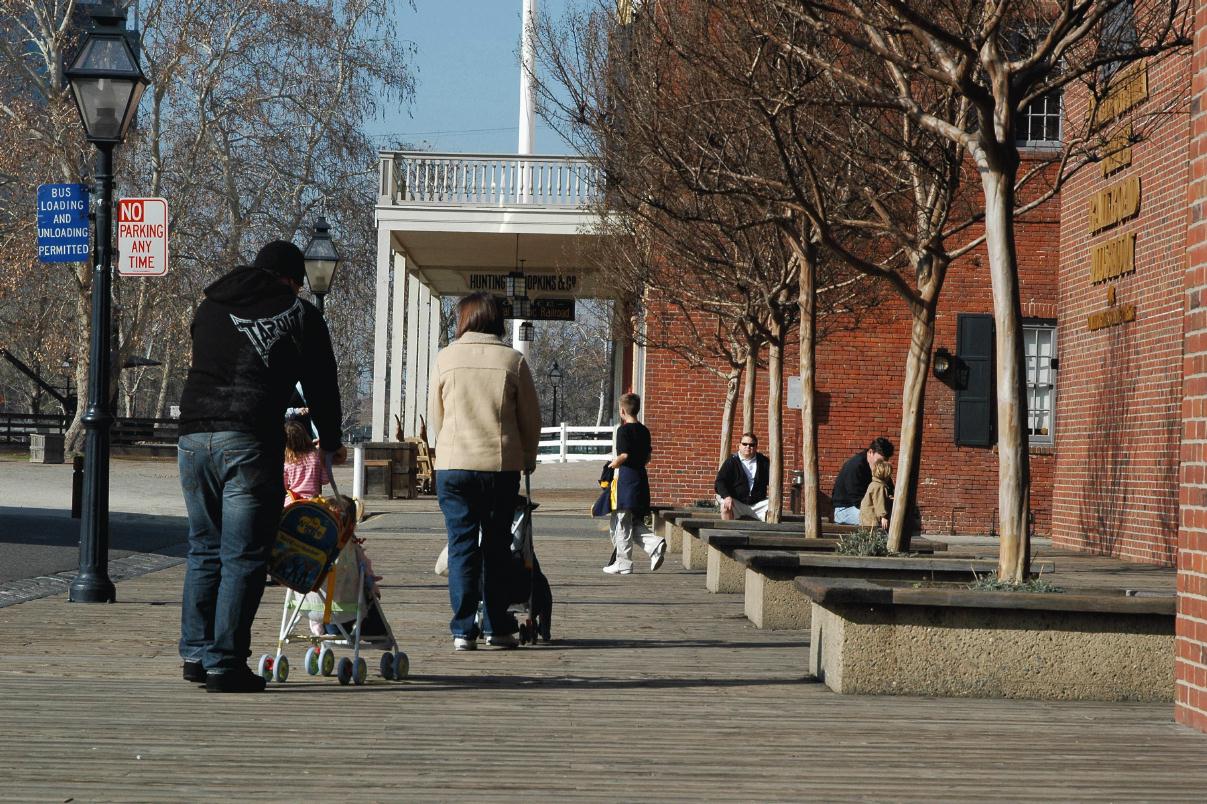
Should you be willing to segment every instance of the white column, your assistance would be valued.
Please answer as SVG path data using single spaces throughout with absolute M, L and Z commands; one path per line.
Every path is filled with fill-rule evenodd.
M 403 255 L 399 254 L 394 258 L 394 282 L 391 300 L 392 336 L 390 356 L 390 391 L 388 407 L 388 416 L 384 441 L 392 441 L 395 433 L 395 416 L 401 417 L 403 399 L 407 391 L 403 383 L 404 358 L 406 345 L 406 327 L 407 319 L 405 303 L 406 297 L 406 289 L 416 281 L 409 275 L 407 261 Z
M 426 368 L 427 372 L 428 382 L 425 386 L 425 410 L 431 391 L 430 379 L 435 370 L 436 360 L 440 346 L 441 324 L 441 296 L 432 294 L 429 310 L 430 316 L 428 332 L 429 332 L 429 360 Z M 430 442 L 434 443 L 435 434 L 429 430 L 428 435 Z
M 535 119 L 536 93 L 534 77 L 535 65 L 535 49 L 534 40 L 537 15 L 537 0 L 523 0 L 522 21 L 521 55 L 518 154 L 524 155 L 533 153 Z
M 389 337 L 390 327 L 390 278 L 393 260 L 393 253 L 390 230 L 379 223 L 377 235 L 373 377 L 371 416 L 371 438 L 375 441 L 385 441 L 387 430 L 387 403 L 389 390 L 387 374 L 388 357 L 390 345 Z
M 416 277 L 411 277 L 406 292 L 406 309 L 407 313 L 405 355 L 405 372 L 402 422 L 404 435 L 412 435 L 416 432 L 418 409 L 417 389 L 420 381 L 419 358 L 419 301 L 421 284 Z
M 407 435 L 418 435 L 421 416 L 426 420 L 431 357 L 430 316 L 431 290 L 425 285 L 420 285 L 418 295 L 415 360 L 416 370 L 416 380 L 413 386 L 415 406 L 413 423 Z

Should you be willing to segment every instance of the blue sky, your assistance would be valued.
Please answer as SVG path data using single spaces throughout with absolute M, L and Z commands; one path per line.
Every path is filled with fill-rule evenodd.
M 431 150 L 464 152 L 515 153 L 517 148 L 519 96 L 519 53 L 521 0 L 417 0 L 414 12 L 404 0 L 396 0 L 395 11 L 401 35 L 416 45 L 417 92 L 408 116 L 406 109 L 388 110 L 369 123 L 368 131 L 381 143 L 396 137 Z M 534 151 L 541 154 L 557 154 L 569 152 L 558 136 L 537 119 Z M 560 17 L 570 0 L 538 0 L 538 13 L 546 17 Z

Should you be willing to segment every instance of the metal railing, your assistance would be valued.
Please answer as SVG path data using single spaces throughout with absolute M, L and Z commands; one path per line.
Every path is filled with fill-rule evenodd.
M 545 427 L 541 429 L 542 440 L 538 444 L 538 462 L 573 462 L 577 461 L 606 460 L 615 456 L 614 445 L 614 427 L 570 426 L 563 423 L 555 427 Z
M 588 206 L 597 200 L 603 183 L 601 171 L 588 161 L 567 156 L 468 154 L 415 151 L 380 151 L 379 205 L 413 204 L 488 206 L 533 206 L 575 208 Z

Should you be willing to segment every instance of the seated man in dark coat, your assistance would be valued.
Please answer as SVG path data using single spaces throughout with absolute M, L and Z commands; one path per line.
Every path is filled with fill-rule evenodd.
M 858 452 L 845 462 L 836 479 L 832 496 L 835 523 L 856 525 L 860 524 L 860 506 L 872 478 L 872 470 L 878 463 L 891 457 L 893 453 L 893 444 L 886 438 L 877 436 L 866 450 Z
M 767 495 L 769 472 L 769 459 L 757 451 L 758 439 L 753 433 L 744 433 L 740 439 L 738 452 L 726 459 L 718 471 L 714 486 L 723 519 L 750 519 L 765 520 L 769 503 Z

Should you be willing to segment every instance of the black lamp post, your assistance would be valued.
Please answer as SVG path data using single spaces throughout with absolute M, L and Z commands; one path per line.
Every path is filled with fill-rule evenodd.
M 558 391 L 563 377 L 563 373 L 555 360 L 552 367 L 547 374 L 548 379 L 553 390 L 553 394 L 550 426 L 553 427 L 557 426 Z
M 97 147 L 95 228 L 91 334 L 87 409 L 81 420 L 85 428 L 85 454 L 79 572 L 69 589 L 70 602 L 115 602 L 115 587 L 108 575 L 109 521 L 109 471 L 110 429 L 113 421 L 109 398 L 110 381 L 113 170 L 113 149 L 125 140 L 147 82 L 125 28 L 126 12 L 112 3 L 101 3 L 92 8 L 93 27 L 83 40 L 74 61 L 65 72 L 88 140 Z
M 330 227 L 324 216 L 320 216 L 314 227 L 311 241 L 305 248 L 304 257 L 307 282 L 316 299 L 316 303 L 320 313 L 324 313 L 324 299 L 331 286 L 337 266 L 341 259 L 330 237 Z

